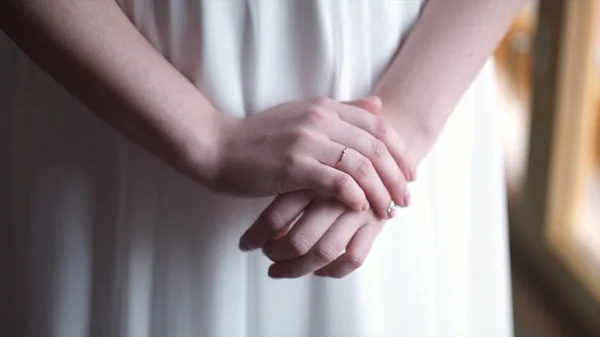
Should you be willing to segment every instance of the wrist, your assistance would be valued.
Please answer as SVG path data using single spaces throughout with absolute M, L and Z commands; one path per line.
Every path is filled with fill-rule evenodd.
M 427 114 L 423 111 L 415 109 L 410 109 L 402 105 L 384 101 L 383 105 L 382 114 L 390 123 L 403 141 L 406 146 L 407 155 L 415 166 L 424 158 L 435 143 L 445 123 L 444 121 L 437 121 L 432 118 L 427 118 Z
M 218 174 L 223 159 L 224 153 L 223 149 L 235 126 L 241 122 L 240 119 L 215 109 L 206 115 L 206 119 L 197 125 L 187 138 L 183 147 L 184 149 L 181 159 L 182 169 L 188 174 L 192 176 L 208 189 L 213 190 L 215 183 L 215 178 Z

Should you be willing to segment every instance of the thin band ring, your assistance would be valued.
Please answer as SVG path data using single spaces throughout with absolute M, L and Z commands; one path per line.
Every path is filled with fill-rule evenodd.
M 333 168 L 338 169 L 341 164 L 341 163 L 343 159 L 346 155 L 348 152 L 348 147 L 344 147 L 340 156 L 340 157 Z

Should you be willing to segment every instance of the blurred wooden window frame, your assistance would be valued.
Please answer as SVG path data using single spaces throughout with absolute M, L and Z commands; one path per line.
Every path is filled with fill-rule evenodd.
M 584 258 L 574 246 L 574 225 L 579 218 L 585 181 L 593 160 L 592 138 L 595 127 L 595 107 L 598 91 L 598 76 L 596 63 L 596 49 L 600 1 L 562 0 L 547 0 L 539 3 L 539 19 L 535 49 L 530 146 L 524 201 L 515 221 L 511 221 L 511 234 L 513 258 L 524 259 L 539 277 L 541 283 L 552 289 L 552 293 L 574 312 L 588 330 L 600 336 L 600 279 L 592 271 Z
M 550 183 L 548 197 L 546 236 L 550 244 L 596 298 L 600 302 L 600 278 L 598 274 L 573 245 L 577 243 L 574 237 L 575 225 L 581 221 L 581 214 L 585 192 L 585 185 L 589 180 L 591 169 L 594 165 L 596 121 L 596 108 L 598 93 L 597 45 L 598 1 L 570 0 L 565 11 L 566 19 L 562 37 L 561 60 L 559 66 L 558 89 L 556 99 L 553 146 L 550 164 Z

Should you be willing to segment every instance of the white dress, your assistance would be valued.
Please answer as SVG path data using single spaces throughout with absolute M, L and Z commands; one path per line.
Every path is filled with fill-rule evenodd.
M 492 63 L 488 63 L 449 121 L 441 138 L 419 169 L 419 180 L 411 186 L 413 205 L 386 224 L 363 268 L 343 280 L 309 277 L 293 280 L 272 280 L 267 277 L 268 259 L 259 252 L 244 254 L 237 249 L 238 238 L 270 200 L 248 200 L 215 195 L 187 179 L 117 133 L 80 104 L 13 45 L 5 35 L 0 35 L 0 162 L 0 219 L 9 223 L 10 236 L 4 235 L 0 244 L 9 254 L 5 261 L 27 303 L 13 311 L 6 300 L 4 309 L 27 322 L 29 336 L 42 337 L 279 337 L 512 336 L 512 319 L 505 194 L 500 148 L 494 127 L 495 88 Z M 420 13 L 421 1 L 313 0 L 120 0 L 120 6 L 150 42 L 222 111 L 243 117 L 284 101 L 326 95 L 343 100 L 368 94 Z

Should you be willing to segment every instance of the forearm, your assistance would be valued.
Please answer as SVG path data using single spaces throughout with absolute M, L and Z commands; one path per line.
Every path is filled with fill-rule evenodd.
M 416 162 L 420 162 L 437 138 L 454 108 L 488 58 L 493 52 L 527 0 L 429 0 L 425 6 L 424 11 L 394 60 L 376 87 L 375 93 L 383 99 L 383 113 L 412 147 L 411 157 Z
M 130 138 L 180 170 L 188 171 L 192 161 L 202 169 L 195 172 L 187 172 L 200 181 L 207 180 L 206 174 L 200 173 L 215 155 L 210 142 L 215 140 L 213 122 L 222 117 L 192 84 L 161 56 L 144 38 L 128 20 L 114 0 L 81 1 L 77 0 L 46 0 L 42 1 L 4 0 L 0 5 L 0 26 L 28 55 L 99 116 Z

